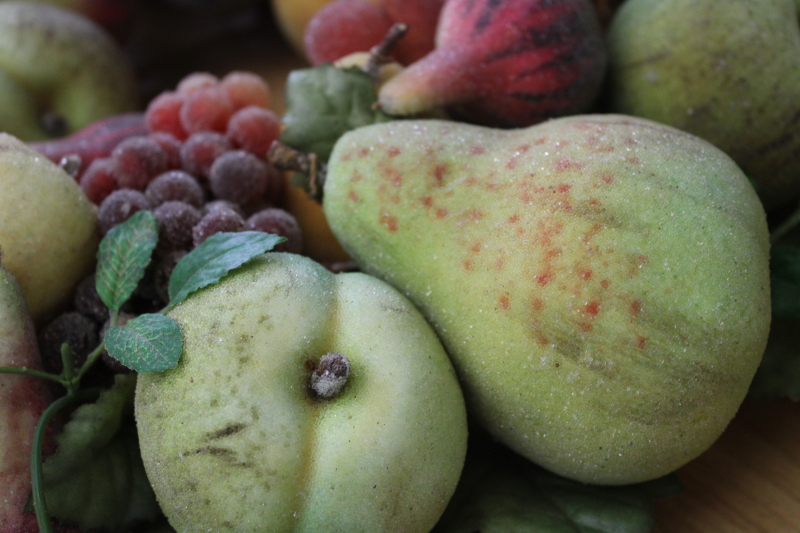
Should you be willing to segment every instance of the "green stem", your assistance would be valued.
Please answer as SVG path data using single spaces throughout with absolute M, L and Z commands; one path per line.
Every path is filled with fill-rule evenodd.
M 770 236 L 770 242 L 773 244 L 777 242 L 783 236 L 800 223 L 800 207 L 796 210 L 776 228 L 772 232 Z
M 83 403 L 94 400 L 100 395 L 101 389 L 87 389 L 76 392 L 72 392 L 54 402 L 44 411 L 35 428 L 32 446 L 30 464 L 33 502 L 38 526 L 41 533 L 53 533 L 47 511 L 44 493 L 42 463 L 44 436 L 49 421 L 63 408 L 79 403 Z
M 0 373 L 18 374 L 45 379 L 57 382 L 63 385 L 64 383 L 60 376 L 46 372 L 27 368 L 27 367 L 4 367 L 0 367 Z

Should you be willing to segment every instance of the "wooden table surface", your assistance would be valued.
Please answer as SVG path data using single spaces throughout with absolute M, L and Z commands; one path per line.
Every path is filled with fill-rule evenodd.
M 747 400 L 722 437 L 705 453 L 676 472 L 685 488 L 685 493 L 656 502 L 657 533 L 800 533 L 800 405 L 786 400 L 763 402 Z M 181 75 L 196 70 L 205 70 L 221 76 L 234 69 L 255 71 L 266 78 L 273 92 L 273 109 L 280 114 L 285 110 L 282 97 L 287 73 L 292 69 L 309 66 L 282 42 L 268 22 L 266 29 L 259 27 L 246 28 L 234 39 L 223 37 L 195 50 L 189 61 L 180 61 L 180 68 L 171 70 L 168 83 L 175 83 Z

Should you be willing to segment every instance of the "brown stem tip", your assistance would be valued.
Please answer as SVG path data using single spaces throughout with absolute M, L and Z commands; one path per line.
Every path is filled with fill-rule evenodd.
M 322 199 L 322 192 L 326 171 L 326 165 L 318 160 L 315 153 L 306 154 L 292 148 L 276 140 L 271 145 L 267 154 L 267 160 L 277 168 L 283 171 L 292 171 L 299 172 L 307 176 L 307 184 L 306 188 L 310 197 L 320 203 Z
M 339 394 L 347 382 L 350 372 L 351 366 L 348 358 L 338 352 L 332 352 L 326 354 L 322 357 L 311 375 L 309 382 L 309 387 L 317 398 L 327 400 L 334 398 Z

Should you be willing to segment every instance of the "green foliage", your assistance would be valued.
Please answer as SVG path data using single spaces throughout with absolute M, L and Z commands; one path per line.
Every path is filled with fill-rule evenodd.
M 253 231 L 232 233 L 220 233 L 213 235 L 181 259 L 174 269 L 169 281 L 168 292 L 170 300 L 168 308 L 175 306 L 196 290 L 217 282 L 231 270 L 272 249 L 276 245 L 286 240 L 284 237 Z
M 650 533 L 655 527 L 652 500 L 680 493 L 682 489 L 676 477 L 671 475 L 654 481 L 625 486 L 600 486 L 584 484 L 558 476 L 541 468 L 494 442 L 484 435 L 473 431 L 464 471 L 456 492 L 442 518 L 432 533 L 624 533 Z
M 144 274 L 158 239 L 158 222 L 151 211 L 139 211 L 121 224 L 113 228 L 101 241 L 98 252 L 98 265 L 96 271 L 96 289 L 105 305 L 113 312 L 118 312 L 123 304 L 129 299 Z
M 286 128 L 280 138 L 281 142 L 301 152 L 316 154 L 321 161 L 327 161 L 335 143 L 341 135 L 348 131 L 366 125 L 395 119 L 375 107 L 377 97 L 372 79 L 359 68 L 342 69 L 329 64 L 323 64 L 316 67 L 292 71 L 287 79 L 286 94 L 287 114 L 282 118 Z
M 84 530 L 101 528 L 110 531 L 122 531 L 139 522 L 149 522 L 161 517 L 161 512 L 145 473 L 139 450 L 133 415 L 133 401 L 136 379 L 135 374 L 118 375 L 114 386 L 101 394 L 97 402 L 83 405 L 74 411 L 71 419 L 56 438 L 58 449 L 43 465 L 45 493 L 50 513 L 64 523 L 77 524 Z
M 112 327 L 107 330 L 104 340 L 109 354 L 127 367 L 139 372 L 158 372 L 176 367 L 182 352 L 182 338 L 180 329 L 176 322 L 170 318 L 160 314 L 151 313 L 141 315 L 129 321 L 123 326 Z

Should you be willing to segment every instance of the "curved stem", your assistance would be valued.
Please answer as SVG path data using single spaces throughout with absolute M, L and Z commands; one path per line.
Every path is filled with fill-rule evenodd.
M 18 374 L 45 379 L 57 382 L 64 385 L 64 382 L 61 377 L 47 372 L 31 369 L 24 367 L 10 367 L 2 366 L 0 369 L 0 373 Z
M 48 515 L 44 495 L 42 464 L 43 446 L 45 431 L 49 422 L 58 411 L 71 405 L 91 401 L 99 397 L 101 390 L 96 388 L 71 393 L 55 401 L 44 411 L 35 428 L 32 446 L 30 466 L 33 502 L 38 526 L 41 533 L 52 533 L 52 529 Z

